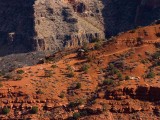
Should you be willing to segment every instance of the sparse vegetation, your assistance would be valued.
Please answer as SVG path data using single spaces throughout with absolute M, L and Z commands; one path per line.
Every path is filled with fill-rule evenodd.
M 112 85 L 114 83 L 112 79 L 107 79 L 103 81 L 103 85 Z
M 33 106 L 30 112 L 33 114 L 37 114 L 38 112 L 38 107 L 37 106 Z
M 7 107 L 4 107 L 2 110 L 2 114 L 6 114 L 5 115 L 9 113 L 10 111 L 11 110 Z
M 129 80 L 131 78 L 129 76 L 125 76 L 125 80 Z
M 74 114 L 73 112 L 73 118 L 76 120 L 79 118 L 81 117 L 79 116 L 81 116 L 79 112 L 75 112 Z
M 152 71 L 148 73 L 146 77 L 149 78 L 154 78 L 155 77 L 155 73 Z
M 83 64 L 83 67 L 82 65 L 81 70 L 85 72 L 86 73 L 87 73 L 89 68 L 90 68 L 89 64 Z
M 120 73 L 118 73 L 117 76 L 119 80 L 123 80 L 123 75 Z
M 19 74 L 23 74 L 25 72 L 22 70 L 17 70 L 18 75 Z
M 44 94 L 44 92 L 40 89 L 35 93 L 40 94 Z
M 66 97 L 64 96 L 66 95 L 62 92 L 63 93 L 60 93 L 59 97 L 62 98 Z
M 54 69 L 55 68 L 57 68 L 57 64 L 56 66 L 55 64 L 50 67 Z
M 81 83 L 78 82 L 76 85 L 76 89 L 80 89 L 81 87 Z
M 74 72 L 71 71 L 67 73 L 67 77 L 71 78 L 74 77 Z
M 45 70 L 45 74 L 44 77 L 51 77 L 52 75 L 52 71 L 50 70 Z

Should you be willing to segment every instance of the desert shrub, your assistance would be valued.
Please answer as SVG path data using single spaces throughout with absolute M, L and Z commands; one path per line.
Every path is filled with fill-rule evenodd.
M 72 71 L 72 67 L 69 65 L 68 64 L 66 69 L 69 71 Z
M 118 74 L 119 72 L 120 71 L 116 68 L 113 68 L 111 71 L 112 74 Z
M 52 71 L 50 70 L 45 70 L 45 74 L 44 77 L 51 77 L 52 75 Z
M 10 111 L 11 110 L 7 107 L 4 107 L 2 110 L 2 114 L 6 114 L 5 115 L 9 113 Z
M 146 77 L 149 78 L 154 78 L 155 77 L 155 73 L 153 72 L 149 72 Z
M 77 83 L 76 85 L 76 89 L 80 89 L 81 87 L 81 83 Z
M 19 74 L 23 74 L 25 72 L 22 70 L 17 70 L 18 75 Z
M 70 102 L 68 106 L 71 108 L 74 108 L 78 106 L 83 104 L 83 100 L 81 99 L 79 99 L 73 102 Z
M 38 112 L 38 107 L 37 106 L 33 106 L 30 112 L 33 114 L 37 114 Z
M 141 63 L 145 64 L 149 61 L 146 60 L 141 60 Z
M 79 104 L 76 102 L 70 102 L 69 105 L 69 107 L 73 108 L 78 106 Z
M 156 61 L 154 65 L 155 66 L 160 66 L 160 61 Z
M 90 68 L 89 64 L 84 64 L 81 68 L 81 70 L 87 73 L 89 68 Z
M 157 52 L 153 54 L 153 58 L 156 59 L 160 58 L 160 51 Z
M 119 80 L 123 80 L 123 77 L 121 73 L 118 73 L 117 76 Z
M 52 68 L 57 68 L 57 64 L 56 66 L 55 64 L 50 67 Z
M 65 96 L 64 93 L 60 93 L 59 97 L 62 98 L 66 97 Z
M 103 81 L 103 85 L 112 85 L 114 83 L 112 79 L 107 79 Z
M 125 76 L 125 80 L 129 80 L 131 78 L 129 76 Z
M 67 77 L 71 78 L 74 77 L 74 72 L 71 71 L 67 73 Z
M 79 112 L 75 112 L 74 114 L 73 112 L 73 118 L 76 120 L 79 118 L 81 117 L 79 116 L 81 116 Z
M 40 94 L 44 94 L 44 92 L 40 89 L 35 93 Z
M 113 69 L 114 68 L 114 64 L 110 63 L 109 65 L 109 69 Z

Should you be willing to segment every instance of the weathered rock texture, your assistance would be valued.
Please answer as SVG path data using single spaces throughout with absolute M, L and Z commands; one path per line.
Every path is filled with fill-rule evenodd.
M 90 42 L 94 38 L 98 38 L 102 39 L 106 36 L 110 36 L 115 35 L 120 32 L 135 28 L 136 26 L 143 25 L 147 25 L 151 23 L 155 20 L 160 18 L 160 4 L 158 0 L 123 0 L 11 0 L 2 0 L 0 3 L 0 55 L 7 55 L 5 54 L 24 52 L 39 50 L 58 50 L 63 48 L 74 47 L 81 45 L 85 42 Z

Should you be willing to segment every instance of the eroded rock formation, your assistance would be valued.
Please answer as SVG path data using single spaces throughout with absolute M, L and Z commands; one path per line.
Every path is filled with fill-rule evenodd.
M 105 36 L 109 37 L 123 31 L 126 31 L 140 25 L 147 25 L 151 23 L 155 20 L 160 18 L 160 4 L 158 0 L 150 1 L 152 0 L 136 0 L 132 1 L 128 0 L 101 0 L 103 1 L 95 0 L 90 1 L 82 0 L 20 0 L 11 0 L 13 1 L 6 0 L 1 0 L 0 4 L 0 55 L 4 55 L 14 53 L 33 51 L 38 50 L 38 51 L 49 50 L 58 50 L 63 48 L 74 47 L 81 45 L 85 42 L 90 42 L 92 38 L 97 38 L 104 39 Z

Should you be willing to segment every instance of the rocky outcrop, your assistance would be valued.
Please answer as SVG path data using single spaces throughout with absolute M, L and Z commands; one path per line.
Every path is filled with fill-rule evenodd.
M 125 99 L 130 97 L 132 98 L 136 98 L 142 100 L 155 101 L 159 101 L 160 99 L 160 87 L 156 86 L 158 87 L 154 86 L 149 86 L 143 85 L 145 86 L 141 86 L 127 87 L 120 88 L 109 90 L 106 91 L 106 98 L 109 99 L 116 99 L 120 100 Z
M 104 39 L 105 37 L 109 37 L 123 31 L 126 31 L 140 25 L 147 25 L 151 23 L 155 20 L 160 18 L 160 10 L 159 6 L 160 4 L 158 0 L 150 1 L 152 0 L 133 0 L 135 1 L 127 0 L 112 0 L 108 1 L 104 0 L 100 1 L 96 0 L 89 1 L 83 0 L 23 0 L 13 0 L 11 1 L 7 0 L 3 0 L 0 4 L 0 55 L 4 55 L 14 53 L 21 53 L 31 51 L 42 51 L 49 50 L 56 51 L 63 48 L 74 47 L 80 45 L 84 42 L 90 42 L 92 38 Z

